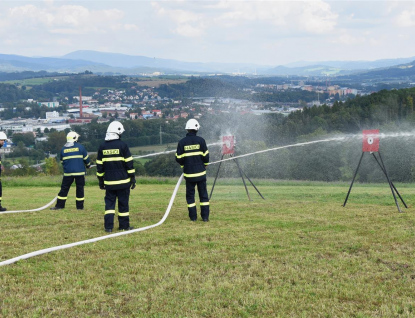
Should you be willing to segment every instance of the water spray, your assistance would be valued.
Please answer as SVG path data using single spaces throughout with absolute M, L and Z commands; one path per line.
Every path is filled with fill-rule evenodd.
M 363 136 L 362 153 L 358 165 L 356 169 L 350 186 L 346 197 L 344 202 L 343 207 L 345 207 L 358 171 L 363 158 L 364 154 L 368 152 L 373 155 L 374 159 L 378 164 L 385 175 L 389 185 L 396 205 L 399 212 L 402 212 L 400 208 L 396 196 L 397 194 L 406 208 L 408 208 L 406 204 L 393 183 L 392 182 L 388 174 L 379 150 L 380 139 L 379 138 L 379 130 L 363 130 Z M 377 153 L 378 157 L 374 154 Z
M 76 246 L 91 243 L 110 238 L 118 237 L 118 236 L 131 234 L 137 232 L 146 230 L 161 225 L 167 218 L 168 214 L 169 214 L 180 185 L 183 179 L 183 173 L 179 179 L 176 185 L 165 213 L 162 219 L 158 223 L 148 226 L 128 231 L 111 234 L 91 239 L 45 249 L 26 254 L 7 260 L 0 262 L 0 266 L 2 266 L 14 263 L 20 260 L 26 259 L 51 252 Z M 300 147 L 324 142 L 343 141 L 360 137 L 362 135 L 352 135 L 350 136 L 338 137 L 313 141 L 306 142 L 283 146 L 262 150 L 217 161 L 210 163 L 210 165 L 249 156 L 256 154 L 283 149 L 295 147 Z M 381 137 L 415 137 L 414 133 L 404 135 L 400 134 L 382 134 Z M 219 142 L 211 145 L 220 145 L 223 143 Z M 169 153 L 174 151 L 162 152 L 165 153 Z
M 266 200 L 265 199 L 257 188 L 251 180 L 247 175 L 242 169 L 237 160 L 234 156 L 235 150 L 236 140 L 235 136 L 232 135 L 222 136 L 222 150 L 221 148 L 222 155 L 219 161 L 219 165 L 213 184 L 209 197 L 209 201 L 211 199 L 215 185 L 219 175 L 219 173 L 224 156 L 228 156 L 233 159 L 237 166 L 240 175 L 244 185 L 248 198 L 251 202 L 251 199 L 249 193 L 244 177 L 244 175 L 247 179 L 262 198 L 262 199 Z

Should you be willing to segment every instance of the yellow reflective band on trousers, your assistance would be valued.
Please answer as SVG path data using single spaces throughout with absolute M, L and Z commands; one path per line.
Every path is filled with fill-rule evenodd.
M 76 156 L 71 156 L 63 157 L 62 160 L 73 159 L 77 158 L 81 158 L 82 160 L 83 156 L 81 155 L 74 155 Z
M 57 198 L 61 200 L 65 200 L 68 198 L 66 197 L 62 197 L 58 196 Z
M 85 172 L 81 172 L 77 173 L 64 173 L 64 176 L 78 176 L 85 175 Z
M 115 185 L 128 183 L 130 182 L 130 178 L 127 179 L 115 181 L 104 181 L 104 184 L 107 185 Z
M 97 176 L 99 177 L 103 177 L 105 173 L 104 172 L 102 173 L 98 173 L 97 171 Z
M 129 216 L 129 212 L 120 213 L 119 211 L 118 216 L 124 217 L 127 216 Z
M 209 205 L 209 202 L 200 202 L 200 206 L 205 206 Z
M 105 214 L 115 214 L 115 210 L 107 210 L 106 209 Z
M 197 177 L 201 176 L 206 175 L 206 171 L 204 171 L 200 173 L 190 174 L 184 174 L 184 177 Z
M 84 197 L 82 198 L 76 198 L 76 201 L 84 201 Z
M 193 203 L 189 204 L 186 206 L 190 208 L 191 207 L 195 207 L 196 205 L 196 203 Z

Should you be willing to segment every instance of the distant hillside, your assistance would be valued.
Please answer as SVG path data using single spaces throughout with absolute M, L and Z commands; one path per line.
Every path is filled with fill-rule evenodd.
M 351 75 L 343 76 L 343 78 L 355 81 L 372 81 L 381 80 L 385 82 L 390 81 L 402 80 L 409 81 L 415 81 L 415 60 L 411 62 L 404 64 L 389 67 L 366 71 L 362 71 Z
M 266 70 L 263 72 L 265 75 L 282 76 L 323 76 L 330 75 L 334 76 L 350 74 L 352 73 L 352 71 L 339 68 L 332 67 L 324 65 L 308 65 L 310 66 L 297 67 L 293 67 L 279 66 Z
M 228 73 L 245 72 L 254 73 L 256 68 L 265 68 L 270 66 L 263 66 L 251 64 L 231 63 L 208 63 L 186 62 L 169 59 L 163 59 L 155 57 L 135 56 L 116 53 L 110 53 L 85 50 L 81 50 L 70 53 L 61 57 L 66 59 L 85 60 L 104 64 L 115 67 L 119 67 L 129 69 L 137 67 L 147 67 L 160 70 L 166 69 L 184 72 L 190 72 L 219 73 L 223 72 Z
M 135 75 L 150 74 L 157 72 L 168 74 L 192 75 L 223 74 L 239 74 L 271 76 L 344 76 L 376 70 L 379 76 L 389 76 L 386 72 L 392 72 L 396 77 L 401 73 L 406 76 L 404 71 L 389 69 L 401 65 L 406 65 L 414 60 L 415 58 L 394 59 L 373 61 L 329 61 L 311 65 L 305 65 L 312 62 L 301 62 L 293 63 L 283 66 L 273 66 L 249 63 L 209 63 L 187 62 L 169 59 L 162 59 L 155 57 L 135 56 L 116 53 L 110 53 L 86 50 L 71 52 L 61 57 L 29 57 L 14 55 L 0 54 L 0 72 L 15 72 L 30 71 L 37 72 L 41 71 L 79 73 L 88 70 L 96 74 L 111 75 Z M 376 67 L 382 67 L 379 71 Z M 410 69 L 407 73 L 411 73 Z
M 415 57 L 410 57 L 408 58 L 387 59 L 383 59 L 372 61 L 322 61 L 318 62 L 302 61 L 286 64 L 284 66 L 291 68 L 299 68 L 316 65 L 323 65 L 327 67 L 330 67 L 345 70 L 365 70 L 389 67 L 409 63 L 415 60 Z

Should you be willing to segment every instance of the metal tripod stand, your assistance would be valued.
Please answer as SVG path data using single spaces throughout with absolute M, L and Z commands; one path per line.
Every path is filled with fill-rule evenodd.
M 395 192 L 399 197 L 403 204 L 404 204 L 405 208 L 408 208 L 406 204 L 396 188 L 390 179 L 387 173 L 387 171 L 381 156 L 380 152 L 376 152 L 378 153 L 379 160 L 376 156 L 374 152 L 371 152 L 371 153 L 380 167 L 382 171 L 385 175 L 389 184 L 394 200 L 399 212 L 402 212 L 399 205 L 398 201 L 396 197 Z M 350 187 L 343 205 L 343 208 L 346 204 L 353 185 L 356 176 L 359 168 L 360 166 L 365 152 L 362 152 L 358 165 L 353 177 Z
M 245 181 L 244 176 L 248 179 L 251 184 L 262 198 L 262 199 L 266 200 L 265 199 L 251 180 L 242 169 L 239 164 L 236 158 L 235 158 L 231 161 L 234 161 L 236 164 L 244 185 L 247 195 L 249 200 L 252 201 L 250 197 L 248 189 Z M 211 199 L 215 185 L 219 175 L 219 173 L 223 158 L 224 158 L 224 154 L 223 153 L 219 164 L 219 165 L 214 181 L 209 198 L 209 200 Z M 233 156 L 231 153 L 230 155 L 231 159 Z

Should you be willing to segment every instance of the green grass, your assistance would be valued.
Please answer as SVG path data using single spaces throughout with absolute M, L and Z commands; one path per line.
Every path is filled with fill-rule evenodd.
M 157 145 L 141 146 L 135 147 L 131 147 L 130 150 L 133 155 L 137 155 L 140 151 L 145 152 L 153 153 L 164 152 L 169 146 L 172 150 L 176 150 L 177 144 L 178 143 L 170 143 L 168 144 Z
M 415 316 L 415 272 L 414 257 L 415 219 L 414 214 L 415 186 L 410 184 L 395 184 L 409 207 L 399 214 L 387 184 L 355 184 L 346 207 L 342 206 L 350 183 L 253 181 L 267 200 L 262 200 L 253 188 L 249 187 L 252 202 L 248 200 L 241 180 L 218 179 L 211 202 L 211 219 L 209 223 L 188 221 L 185 199 L 185 186 L 181 186 L 170 214 L 163 225 L 149 230 L 46 254 L 0 267 L 0 317 L 411 317 Z M 104 192 L 98 189 L 95 179 L 87 178 L 85 211 L 75 210 L 74 188 L 70 191 L 66 209 L 58 212 L 47 210 L 38 212 L 1 215 L 1 261 L 41 249 L 105 235 L 103 231 Z M 163 217 L 177 179 L 142 179 L 130 196 L 131 225 L 139 227 L 155 224 Z M 59 190 L 60 178 L 45 178 L 33 186 L 35 179 L 3 179 L 3 203 L 9 210 L 38 208 L 51 200 Z
M 3 81 L 3 83 L 5 83 L 23 86 L 34 86 L 43 84 L 54 81 L 56 79 L 58 80 L 63 79 L 68 77 L 62 77 L 56 76 L 54 77 L 49 77 L 33 78 L 18 80 L 13 80 Z

